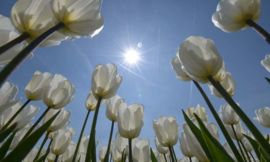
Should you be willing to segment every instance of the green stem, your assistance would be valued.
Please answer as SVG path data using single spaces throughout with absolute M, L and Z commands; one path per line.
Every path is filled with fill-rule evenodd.
M 91 141 L 94 141 L 95 144 L 95 139 L 92 139 L 95 137 L 91 136 L 91 134 L 95 132 L 96 124 L 98 115 L 101 102 L 102 98 L 100 97 L 98 100 L 94 116 L 91 129 L 90 136 L 90 137 L 87 148 L 86 161 L 84 162 L 90 162 L 91 160 Z
M 32 132 L 42 119 L 47 113 L 50 109 L 50 107 L 48 107 L 44 112 L 34 124 L 28 131 L 22 139 L 21 141 L 22 141 L 32 133 Z
M 270 44 L 270 34 L 260 26 L 252 20 L 250 19 L 251 20 L 247 20 L 246 23 L 248 25 L 254 29 L 264 40 Z
M 112 121 L 110 135 L 108 144 L 106 154 L 104 160 L 104 162 L 108 162 L 109 160 L 110 149 L 112 136 L 113 134 L 114 125 L 114 121 Z
M 6 124 L 2 127 L 1 131 L 5 130 L 11 123 L 18 115 L 25 107 L 31 100 L 28 99 L 16 113 L 10 118 Z
M 189 157 L 190 162 L 192 162 L 192 157 Z
M 244 150 L 247 157 L 250 162 L 251 162 L 251 160 L 245 147 L 244 146 L 244 145 L 240 139 L 239 141 Z
M 265 152 L 267 152 L 270 150 L 270 146 L 269 144 L 261 133 L 258 129 L 252 122 L 248 117 L 243 111 L 235 102 L 227 92 L 219 83 L 214 80 L 212 76 L 208 76 L 207 78 L 212 84 L 219 92 L 224 98 L 227 102 L 234 110 L 242 120 L 254 136 L 255 138 L 263 149 L 264 149 Z
M 61 22 L 59 23 L 42 34 L 33 41 L 18 54 L 9 62 L 9 64 L 4 67 L 0 73 L 0 88 L 3 84 L 11 75 L 20 65 L 35 48 L 39 46 L 42 42 L 56 31 L 64 27 L 64 23 Z
M 80 133 L 79 139 L 75 150 L 72 162 L 75 162 L 76 158 L 75 154 L 76 156 L 80 145 L 82 136 L 87 122 L 88 120 L 89 115 L 91 111 L 89 110 L 88 109 L 87 115 L 86 115 L 84 123 L 82 129 Z
M 5 52 L 14 46 L 22 42 L 30 37 L 31 36 L 27 33 L 22 33 L 21 35 L 11 41 L 0 47 L 0 56 Z
M 175 161 L 172 149 L 171 148 L 170 146 L 169 149 L 171 157 L 172 162 L 176 162 Z
M 165 161 L 166 162 L 167 162 L 166 154 L 163 154 Z
M 194 83 L 197 88 L 200 92 L 208 106 L 210 110 L 218 124 L 223 134 L 236 158 L 239 162 L 243 161 L 243 160 L 237 149 L 237 147 L 235 146 L 233 141 L 230 136 L 221 120 L 213 106 L 211 102 L 207 96 L 204 91 L 198 83 L 199 82 L 197 82 L 193 80 Z
M 35 162 L 38 158 L 41 152 L 43 147 L 47 140 L 49 136 L 49 132 L 46 132 L 45 138 L 44 139 L 42 143 L 36 156 L 34 159 Z
M 57 162 L 59 157 L 59 155 L 56 155 L 54 162 Z
M 246 162 L 246 161 L 243 151 L 241 147 L 238 139 L 234 128 L 233 125 L 231 125 L 233 132 L 237 142 L 239 148 L 242 156 L 245 162 Z
M 174 150 L 174 147 L 172 145 L 172 149 L 174 156 L 176 162 L 177 162 L 177 158 Z
M 129 162 L 133 162 L 132 153 L 132 139 L 128 139 L 129 145 L 129 152 L 128 150 L 129 156 Z
M 256 162 L 255 158 L 254 157 L 251 152 L 251 150 L 249 153 L 251 156 L 254 162 Z

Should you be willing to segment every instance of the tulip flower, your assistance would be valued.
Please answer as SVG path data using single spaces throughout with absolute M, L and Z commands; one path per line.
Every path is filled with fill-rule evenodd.
M 242 124 L 240 120 L 238 123 L 232 126 L 233 125 L 225 125 L 225 127 L 231 138 L 235 139 L 236 140 L 241 140 L 245 137 L 243 136 L 244 132 L 244 127 L 243 129 Z M 235 135 L 234 133 L 235 131 Z
M 118 112 L 119 106 L 120 108 L 121 103 L 124 103 L 124 98 L 123 100 L 120 96 L 116 95 L 112 97 L 108 100 L 107 99 L 106 106 L 106 115 L 108 119 L 112 121 L 117 122 Z
M 81 160 L 80 161 L 84 162 L 86 159 L 86 153 L 79 153 L 78 157 L 80 158 L 77 158 Z M 77 159 L 77 161 L 78 161 L 78 160 Z
M 25 135 L 26 135 L 29 130 L 33 125 L 32 123 L 28 123 L 22 130 L 20 134 L 19 141 L 21 141 Z M 41 125 L 39 123 L 37 126 L 36 125 L 33 131 L 33 132 L 39 128 L 40 128 Z
M 223 63 L 222 67 L 219 71 L 214 77 L 213 75 L 214 80 L 218 82 L 222 82 L 225 78 L 227 70 L 226 72 L 226 70 L 224 60 Z
M 220 107 L 219 114 L 224 124 L 229 125 L 233 125 L 238 124 L 239 120 L 240 120 L 238 115 L 237 114 L 232 108 L 229 104 L 226 103 L 225 105 L 221 105 Z
M 247 138 L 243 138 L 242 141 L 243 144 L 246 150 L 249 152 L 253 151 L 253 148 L 251 144 L 248 140 Z
M 265 57 L 265 59 L 261 61 L 261 64 L 265 67 L 268 72 L 270 72 L 270 54 L 267 54 Z
M 102 162 L 104 161 L 107 150 L 107 146 L 103 146 L 99 148 L 99 160 Z
M 159 153 L 163 154 L 167 154 L 168 152 L 168 147 L 163 147 L 159 142 L 157 137 L 156 135 L 154 140 L 156 148 L 157 149 Z
M 225 77 L 220 83 L 222 86 L 227 92 L 230 96 L 233 96 L 234 94 L 235 89 L 236 85 L 232 76 L 231 73 L 227 72 L 226 73 Z M 214 94 L 216 97 L 223 98 L 223 97 L 216 89 L 213 85 L 209 84 L 209 87 L 213 96 Z
M 36 157 L 36 155 L 39 149 L 39 147 L 36 147 L 32 149 L 28 154 L 23 161 L 24 162 L 33 162 L 35 157 Z M 46 150 L 44 149 L 42 149 L 41 153 L 39 157 L 39 158 L 45 154 Z
M 114 162 L 121 162 L 122 155 L 118 150 L 116 147 L 116 142 L 114 141 L 113 140 L 111 145 L 112 151 L 112 158 Z
M 223 146 L 223 147 L 232 158 L 236 161 L 238 160 L 236 159 L 235 156 L 228 143 L 224 143 Z
M 255 111 L 256 115 L 256 117 L 252 118 L 264 127 L 269 128 L 270 128 L 270 108 L 268 107 L 266 107 Z
M 54 161 L 58 162 L 58 160 L 55 160 L 56 156 L 56 155 L 51 152 L 50 152 L 47 157 L 47 161 L 50 162 L 56 162 Z
M 79 151 L 77 152 L 82 153 L 80 152 L 86 153 L 87 151 L 87 147 L 89 139 L 89 136 L 83 136 L 81 140 L 81 145 L 80 143 Z M 96 148 L 99 142 L 97 141 L 95 141 L 95 146 Z
M 17 123 L 16 129 L 20 130 L 22 129 L 32 120 L 39 110 L 39 106 L 29 105 L 24 108 L 15 119 L 11 122 L 9 126 L 14 125 L 12 124 Z M 4 113 L 1 118 L 0 125 L 1 129 L 14 114 L 21 108 L 22 104 L 20 102 L 18 103 L 7 110 Z
M 49 84 L 51 80 L 52 74 L 48 72 L 42 73 L 40 71 L 36 71 L 34 74 L 33 78 L 30 81 L 25 88 L 25 94 L 28 99 L 31 100 L 35 101 L 42 100 L 46 89 Z
M 19 142 L 20 133 L 17 132 L 13 138 L 8 150 L 12 150 L 17 146 L 20 141 Z
M 122 81 L 122 77 L 119 75 L 117 75 L 117 67 L 113 64 L 110 63 L 106 65 L 102 65 L 100 64 L 96 66 L 92 75 L 92 89 L 91 87 L 94 96 L 98 99 L 100 98 L 104 99 L 108 99 L 115 95 L 115 94 L 119 87 Z
M 181 132 L 181 137 L 179 137 L 180 147 L 180 149 L 183 155 L 190 158 L 194 156 L 192 153 L 192 152 L 187 142 L 186 136 L 184 131 Z
M 121 154 L 124 153 L 124 155 L 128 155 L 129 151 L 129 140 L 126 138 L 124 138 L 117 132 L 115 136 L 115 141 L 117 150 L 118 150 Z M 136 138 L 132 140 L 132 145 L 133 147 L 138 140 L 138 138 Z
M 187 38 L 186 38 L 184 42 L 180 45 L 178 50 L 177 55 L 182 65 L 182 69 L 194 80 L 201 83 L 207 83 L 208 81 L 208 76 L 215 76 L 223 66 L 223 61 L 216 48 L 214 42 L 210 39 L 206 39 L 202 37 L 198 36 L 191 36 Z
M 159 162 L 168 162 L 169 160 L 169 154 L 163 154 L 159 153 Z
M 22 98 L 20 98 L 16 100 L 13 99 L 16 97 L 16 96 L 18 92 L 18 87 L 15 85 L 11 83 L 7 82 L 2 86 L 2 88 L 0 90 L 0 115 L 1 115 L 9 108 L 17 104 Z
M 62 161 L 65 162 L 71 162 L 73 158 L 75 149 L 76 147 L 76 143 L 75 143 L 72 141 L 71 141 L 68 147 L 64 153 L 63 153 L 62 157 Z
M 97 103 L 98 101 L 97 100 L 94 96 L 92 92 L 92 90 L 91 90 L 88 95 L 85 103 L 86 109 L 90 111 L 95 111 L 96 109 Z M 106 100 L 102 100 L 100 106 L 104 104 L 102 103 L 105 103 Z
M 194 119 L 195 119 L 194 113 L 202 120 L 207 122 L 208 117 L 206 113 L 206 109 L 205 107 L 201 107 L 200 104 L 197 104 L 196 110 L 194 107 L 188 107 L 188 110 L 187 108 L 186 113 L 191 120 Z
M 191 80 L 191 79 L 187 73 L 182 69 L 182 65 L 179 60 L 178 57 L 176 57 L 171 60 L 171 65 L 177 76 L 175 77 L 178 79 L 186 82 Z
M 191 158 L 187 157 L 182 157 L 182 158 L 177 161 L 180 162 L 199 162 L 198 159 L 197 159 L 194 157 Z
M 133 162 L 149 162 L 150 157 L 150 153 L 149 150 L 150 144 L 149 140 L 145 140 L 141 139 L 140 140 L 136 142 L 132 152 L 133 152 Z

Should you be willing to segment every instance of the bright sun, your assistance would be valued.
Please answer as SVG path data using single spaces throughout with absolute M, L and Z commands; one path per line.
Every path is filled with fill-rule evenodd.
M 139 54 L 136 50 L 132 49 L 129 49 L 125 54 L 124 56 L 126 61 L 130 64 L 134 64 L 140 59 Z

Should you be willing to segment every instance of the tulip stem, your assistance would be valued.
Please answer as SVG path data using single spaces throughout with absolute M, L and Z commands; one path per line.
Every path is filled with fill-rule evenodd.
M 172 149 L 174 156 L 176 162 L 177 162 L 177 158 L 174 150 L 174 147 L 172 145 Z
M 32 133 L 32 132 L 42 119 L 47 113 L 51 108 L 49 106 L 44 112 L 38 119 L 34 124 L 28 131 L 22 139 L 21 141 L 22 141 Z
M 49 135 L 50 132 L 46 132 L 46 133 L 45 137 L 42 143 L 36 156 L 34 159 L 35 162 L 38 158 L 44 145 L 48 139 Z
M 169 147 L 169 149 L 171 157 L 172 162 L 175 162 L 174 155 L 173 154 L 172 147 Z
M 256 162 L 256 161 L 252 153 L 251 154 L 251 150 L 249 153 L 251 156 L 254 162 Z
M 104 160 L 104 162 L 108 162 L 109 160 L 110 149 L 112 136 L 114 127 L 114 121 L 112 121 L 110 135 L 108 144 L 106 154 Z
M 190 156 L 189 158 L 190 162 L 192 162 L 192 158 Z
M 167 162 L 166 154 L 163 154 L 165 161 L 166 162 Z
M 204 91 L 201 87 L 196 81 L 192 80 L 195 85 L 200 92 L 208 106 L 210 110 L 218 124 L 223 134 L 227 141 L 235 156 L 238 161 L 243 161 L 243 159 L 239 153 L 236 146 L 235 145 L 233 141 L 230 136 L 221 120 L 213 106 L 211 102 L 207 96 Z
M 250 19 L 246 21 L 246 24 L 253 28 L 253 30 L 255 30 L 264 40 L 270 44 L 270 34 L 260 26 L 252 20 Z
M 1 131 L 5 130 L 17 116 L 25 107 L 31 100 L 28 99 L 16 113 L 10 118 L 6 124 L 2 127 Z
M 56 155 L 54 162 L 57 162 L 59 157 L 59 155 Z
M 212 76 L 208 76 L 207 78 L 218 91 L 224 98 L 227 102 L 234 110 L 242 120 L 254 136 L 255 138 L 258 142 L 265 152 L 267 152 L 270 150 L 270 146 L 266 139 L 264 137 L 258 129 L 252 122 L 249 118 L 243 111 L 235 102 L 224 88 L 219 83 L 214 80 Z
M 46 151 L 45 155 L 47 158 L 47 156 L 50 152 L 50 147 L 52 143 L 53 140 L 51 139 Z M 44 162 L 46 158 L 42 161 Z
M 132 139 L 128 139 L 129 145 L 129 152 L 128 150 L 129 156 L 129 162 L 133 162 L 132 155 Z
M 94 137 L 93 138 L 92 133 L 95 133 L 96 124 L 98 115 L 101 102 L 102 98 L 100 97 L 99 96 L 98 100 L 94 116 L 91 129 L 90 133 L 90 137 L 87 148 L 86 161 L 84 162 L 89 162 L 91 161 L 90 156 L 91 158 L 91 143 L 94 142 L 95 144 L 95 139 L 93 139 Z
M 0 73 L 0 88 L 3 84 L 11 75 L 20 65 L 34 49 L 38 47 L 43 41 L 55 32 L 60 29 L 64 27 L 64 23 L 61 22 L 59 23 L 42 34 L 33 41 L 18 54 L 4 67 Z
M 244 150 L 247 157 L 250 162 L 251 162 L 250 158 L 246 149 L 244 145 L 240 139 L 239 141 Z
M 82 136 L 87 122 L 88 120 L 89 115 L 91 111 L 89 110 L 88 109 L 87 115 L 86 115 L 84 123 L 82 129 L 80 133 L 79 139 L 75 150 L 74 155 L 77 155 L 78 150 L 80 145 Z M 72 162 L 75 162 L 76 158 L 76 156 L 73 156 L 73 158 Z
M 0 56 L 5 52 L 14 46 L 22 42 L 30 37 L 30 36 L 29 34 L 25 32 L 26 33 L 22 33 L 21 35 L 14 39 L 4 45 L 0 47 Z
M 242 149 L 238 139 L 233 125 L 231 125 L 233 132 L 237 142 L 239 148 L 242 156 L 245 162 L 246 162 L 246 160 Z

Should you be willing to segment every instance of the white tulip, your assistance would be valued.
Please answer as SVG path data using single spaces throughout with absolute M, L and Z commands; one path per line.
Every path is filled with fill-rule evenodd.
M 86 160 L 86 153 L 81 153 L 83 152 L 79 153 L 78 158 L 79 160 L 80 158 L 80 162 L 85 162 Z M 78 161 L 77 159 L 76 161 Z
M 20 141 L 19 140 L 20 133 L 17 132 L 13 138 L 8 150 L 12 150 L 17 146 Z
M 35 158 L 40 148 L 38 147 L 36 147 L 32 149 L 28 154 L 23 161 L 24 162 L 33 162 L 33 161 Z M 46 153 L 46 149 L 44 148 L 43 147 L 38 158 L 40 158 L 42 156 Z
M 220 106 L 219 114 L 224 124 L 229 125 L 233 125 L 237 124 L 240 120 L 238 115 L 237 114 L 232 108 L 229 104 L 226 103 L 226 104 Z M 239 105 L 238 102 L 237 104 Z
M 223 61 L 216 48 L 214 42 L 210 39 L 206 39 L 202 37 L 198 36 L 191 36 L 187 38 L 186 38 L 184 42 L 180 45 L 178 50 L 177 55 L 182 65 L 182 68 L 192 79 L 201 83 L 207 83 L 208 81 L 208 76 L 215 76 L 223 66 Z
M 75 143 L 72 141 L 71 141 L 68 147 L 64 153 L 63 152 L 62 158 L 62 162 L 72 162 L 72 161 L 76 147 L 76 143 Z
M 169 154 L 163 154 L 159 153 L 159 162 L 168 162 L 169 160 Z M 165 158 L 166 158 L 166 159 L 165 160 Z
M 16 96 L 18 92 L 18 87 L 15 85 L 9 82 L 5 82 L 1 89 L 0 90 L 0 115 L 1 115 L 9 108 L 17 104 L 22 98 L 20 98 L 16 100 L 13 99 L 16 97 Z
M 164 147 L 170 147 L 174 146 L 177 142 L 178 140 L 179 126 L 176 121 L 176 120 L 173 116 L 169 117 L 162 116 L 155 120 L 153 122 L 153 127 L 158 140 L 160 144 Z
M 150 144 L 149 140 L 145 140 L 141 139 L 140 140 L 136 142 L 132 152 L 133 154 L 133 162 L 149 162 L 150 157 L 150 153 L 149 150 Z
M 89 136 L 84 136 L 81 138 L 81 142 L 80 143 L 78 152 L 88 153 L 87 152 L 87 148 L 89 140 Z M 99 142 L 97 141 L 95 141 L 95 146 L 96 148 Z
M 93 72 L 91 80 L 92 80 L 92 84 L 91 88 L 94 96 L 95 96 L 97 100 L 98 98 L 107 99 L 111 98 L 117 91 L 122 81 L 122 77 L 119 75 L 117 75 L 117 67 L 113 64 L 110 63 L 106 65 L 102 65 L 100 64 L 96 66 Z
M 159 142 L 157 136 L 155 136 L 154 143 L 155 141 L 155 145 L 159 153 L 163 154 L 167 154 L 169 149 L 167 148 L 169 147 L 163 147 Z
M 55 162 L 55 158 L 57 156 L 51 152 L 50 152 L 47 157 L 47 161 L 50 162 Z M 58 158 L 58 160 L 59 160 L 59 159 Z
M 118 112 L 118 110 L 120 106 L 120 104 L 125 102 L 124 99 L 123 100 L 120 96 L 116 95 L 107 100 L 106 105 L 106 115 L 108 119 L 112 121 L 117 122 Z
M 43 124 L 44 124 L 49 120 L 56 114 L 57 114 L 59 110 L 60 112 L 58 115 L 51 124 L 47 130 L 47 132 L 54 132 L 58 130 L 67 125 L 68 122 L 69 124 L 69 121 L 68 121 L 71 114 L 71 112 L 67 110 L 64 109 L 66 108 L 60 108 L 62 109 L 58 110 L 50 109 L 46 114 L 43 120 Z
M 201 107 L 200 104 L 197 104 L 196 110 L 194 107 L 188 107 L 188 110 L 187 108 L 186 113 L 191 120 L 194 119 L 195 119 L 194 113 L 202 120 L 207 122 L 208 117 L 206 113 L 206 109 L 205 107 Z
M 270 108 L 268 107 L 266 107 L 255 111 L 256 115 L 256 117 L 252 118 L 264 127 L 269 128 L 270 128 Z
M 181 137 L 179 137 L 179 139 L 180 145 L 179 143 L 180 149 L 183 155 L 188 157 L 192 157 L 195 155 L 193 155 L 191 150 L 187 142 L 186 136 L 184 131 L 181 132 Z
M 91 90 L 88 95 L 86 100 L 85 105 L 87 110 L 94 111 L 96 110 L 97 102 L 98 102 L 96 98 L 94 96 L 92 92 L 92 90 Z M 104 104 L 106 100 L 102 99 L 104 100 L 101 100 L 100 106 Z
M 103 146 L 99 148 L 99 160 L 102 162 L 104 161 L 107 150 L 107 146 Z
M 19 137 L 19 141 L 21 141 L 23 138 L 33 125 L 32 123 L 28 123 L 22 130 Z M 31 134 L 35 132 L 37 129 L 41 127 L 41 126 L 39 123 L 34 129 Z
M 249 27 L 246 23 L 247 20 L 252 20 L 256 23 L 259 19 L 261 14 L 260 12 L 261 0 L 244 0 L 246 1 L 238 0 L 221 0 L 218 4 L 216 11 L 212 16 L 212 22 L 213 22 L 215 26 L 219 28 L 225 32 L 234 32 L 239 30 L 243 30 Z
M 57 109 L 61 108 L 65 106 L 71 102 L 74 96 L 73 96 L 76 91 L 71 82 L 61 75 L 60 74 L 56 74 L 47 88 L 44 95 L 43 101 L 45 105 L 53 109 Z
M 242 139 L 242 142 L 246 150 L 249 152 L 253 151 L 253 148 L 251 144 L 246 137 Z
M 228 143 L 224 143 L 223 146 L 224 148 L 231 157 L 232 158 L 236 161 L 238 160 L 236 158 Z
M 236 139 L 234 140 L 238 139 L 236 140 L 241 140 L 245 137 L 243 135 L 244 131 L 244 127 L 243 129 L 242 124 L 240 120 L 237 124 L 233 125 L 236 135 L 235 137 L 235 135 L 231 125 L 225 125 L 225 127 L 231 138 Z
M 120 137 L 122 136 L 117 132 L 115 136 L 115 141 L 117 150 L 122 154 L 123 153 L 126 155 L 128 155 L 129 149 L 129 142 L 127 138 Z M 138 140 L 138 138 L 134 138 L 136 139 L 132 139 L 132 148 L 133 148 L 135 144 Z
M 26 97 L 30 100 L 39 101 L 37 100 L 42 100 L 47 86 L 48 86 L 51 80 L 52 74 L 48 72 L 42 73 L 40 71 L 36 71 L 34 74 L 33 78 L 30 81 L 25 88 L 25 93 Z
M 12 124 L 17 123 L 16 129 L 20 130 L 24 128 L 30 121 L 34 119 L 34 117 L 37 113 L 39 111 L 39 107 L 37 106 L 31 105 L 27 105 L 16 117 L 10 124 L 9 126 L 14 125 Z M 18 103 L 7 110 L 4 113 L 1 118 L 0 125 L 1 128 L 6 124 L 17 111 L 21 108 L 22 104 L 20 102 Z
M 218 82 L 222 82 L 225 78 L 227 70 L 226 72 L 226 70 L 224 60 L 223 63 L 222 67 L 217 74 L 213 76 L 214 80 Z
M 182 65 L 179 60 L 178 57 L 176 57 L 171 60 L 171 65 L 177 76 L 175 77 L 178 79 L 182 81 L 186 81 L 185 82 L 192 80 L 191 79 L 187 73 L 182 69 Z
M 267 54 L 265 57 L 265 59 L 261 61 L 261 64 L 265 67 L 268 72 L 270 72 L 270 54 Z
M 138 137 L 141 131 L 141 129 L 144 123 L 143 120 L 144 112 L 143 114 L 144 108 L 144 106 L 142 105 L 136 104 L 132 104 L 128 106 L 127 105 L 125 102 L 122 102 L 119 107 L 118 114 L 118 121 L 117 119 L 118 125 L 118 130 L 121 136 L 125 138 L 132 139 Z
M 183 157 L 180 159 L 178 159 L 178 162 L 190 162 L 190 158 L 188 157 Z M 191 159 L 192 162 L 199 162 L 197 158 L 193 157 Z
M 110 154 L 112 154 L 112 158 L 114 162 L 120 162 L 122 157 L 122 155 L 118 150 L 116 147 L 116 142 L 114 141 L 111 142 L 112 153 Z

